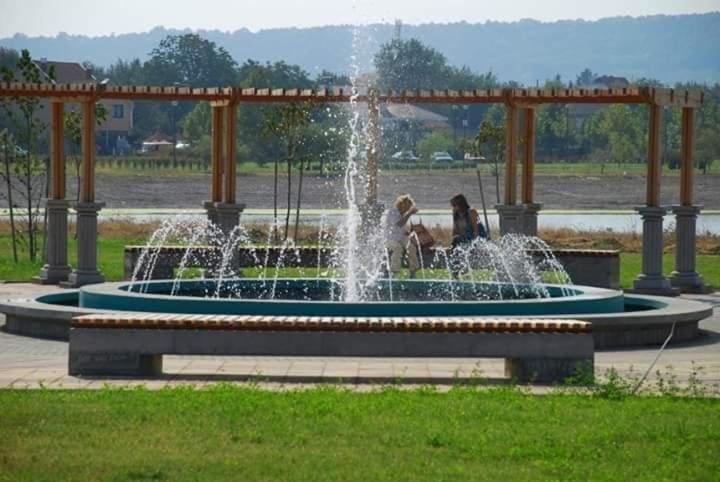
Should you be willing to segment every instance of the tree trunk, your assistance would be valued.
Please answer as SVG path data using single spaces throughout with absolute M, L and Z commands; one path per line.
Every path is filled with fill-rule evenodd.
M 301 204 L 301 200 L 303 181 L 304 173 L 305 161 L 301 159 L 300 162 L 300 168 L 299 177 L 297 198 L 296 211 L 294 231 L 294 239 L 297 244 L 299 225 L 299 219 Z
M 273 236 L 274 243 L 277 244 L 277 231 L 278 209 L 278 178 L 279 160 L 276 158 L 274 162 L 274 183 L 273 212 L 273 222 L 272 226 Z
M 27 129 L 28 149 L 26 159 L 26 166 L 25 175 L 26 187 L 27 216 L 28 226 L 27 224 L 28 237 L 29 257 L 30 261 L 35 261 L 36 256 L 35 241 L 35 231 L 32 207 L 32 153 L 32 118 L 27 118 Z
M 11 238 L 13 255 L 13 259 L 16 264 L 18 262 L 17 249 L 17 242 L 14 212 L 14 205 L 12 195 L 12 187 L 10 163 L 10 157 L 8 152 L 9 140 L 6 138 L 4 153 L 5 175 L 6 179 L 10 226 L 11 226 Z

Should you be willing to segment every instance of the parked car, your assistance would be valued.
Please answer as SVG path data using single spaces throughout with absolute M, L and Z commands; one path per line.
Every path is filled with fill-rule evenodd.
M 414 162 L 418 160 L 418 157 L 414 155 L 412 151 L 399 151 L 394 153 L 391 157 L 393 161 L 401 161 Z
M 434 162 L 451 162 L 454 160 L 450 154 L 448 152 L 444 151 L 437 151 L 439 152 L 434 152 L 431 157 Z
M 27 156 L 27 150 L 24 149 L 19 146 L 15 145 L 14 146 L 14 155 L 17 157 Z M 0 154 L 4 154 L 5 149 L 5 145 L 1 144 L 0 145 Z

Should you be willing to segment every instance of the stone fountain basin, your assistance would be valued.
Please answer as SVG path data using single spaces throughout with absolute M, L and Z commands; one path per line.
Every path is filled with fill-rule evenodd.
M 378 289 L 381 301 L 345 302 L 330 300 L 334 284 L 329 280 L 315 279 L 287 279 L 269 280 L 235 278 L 223 281 L 223 289 L 239 292 L 242 298 L 213 297 L 217 287 L 215 280 L 184 280 L 179 282 L 179 294 L 170 296 L 175 281 L 163 280 L 135 283 L 131 291 L 129 282 L 107 283 L 86 286 L 79 290 L 79 307 L 93 309 L 173 313 L 247 315 L 364 316 L 370 317 L 395 316 L 521 316 L 604 313 L 622 313 L 625 309 L 623 293 L 619 291 L 583 286 L 542 285 L 551 296 L 546 298 L 527 297 L 533 288 L 520 286 L 521 299 L 507 299 L 516 292 L 510 284 L 497 283 L 450 282 L 446 280 L 405 280 L 392 282 L 393 301 L 389 301 L 390 282 L 382 281 Z M 497 298 L 500 292 L 503 299 L 475 299 L 484 296 Z M 267 299 L 271 290 L 275 299 Z M 146 292 L 137 292 L 142 287 Z

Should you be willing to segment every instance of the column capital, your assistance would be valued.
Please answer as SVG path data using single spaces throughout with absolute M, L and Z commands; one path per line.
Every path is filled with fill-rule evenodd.
M 641 206 L 633 208 L 642 216 L 651 218 L 654 217 L 661 217 L 668 213 L 668 207 L 662 206 Z
M 681 216 L 695 216 L 700 213 L 704 206 L 702 205 L 672 205 L 670 208 L 673 214 Z
M 86 202 L 80 201 L 82 202 L 72 202 L 72 208 L 77 212 L 88 212 L 95 213 L 99 211 L 106 206 L 106 202 Z
M 525 212 L 525 206 L 521 204 L 499 204 L 495 205 L 496 212 L 500 213 L 515 214 L 519 215 Z
M 220 211 L 225 211 L 232 212 L 232 211 L 241 212 L 245 210 L 246 205 L 242 203 L 235 203 L 217 202 L 213 202 L 215 203 L 210 203 L 215 210 Z M 207 201 L 206 206 L 207 208 Z

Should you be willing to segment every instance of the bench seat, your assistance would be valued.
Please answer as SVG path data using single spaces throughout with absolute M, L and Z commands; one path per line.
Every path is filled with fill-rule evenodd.
M 371 318 L 283 316 L 182 315 L 126 312 L 87 315 L 74 318 L 70 329 L 69 373 L 74 375 L 149 376 L 162 372 L 162 355 L 259 356 L 399 357 L 505 358 L 507 375 L 520 381 L 559 382 L 579 369 L 593 370 L 594 348 L 590 323 L 571 320 L 494 319 L 478 317 L 405 317 Z

